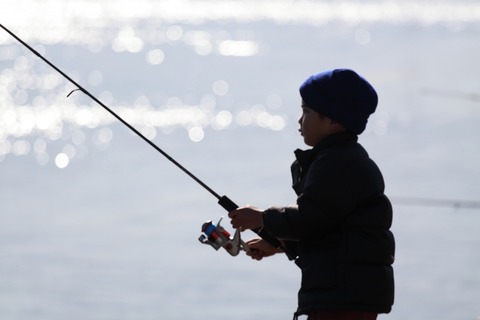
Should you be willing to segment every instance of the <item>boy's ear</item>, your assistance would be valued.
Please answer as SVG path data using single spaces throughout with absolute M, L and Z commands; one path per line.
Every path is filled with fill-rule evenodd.
M 316 112 L 316 113 L 319 119 L 320 118 L 322 120 L 326 118 L 329 118 L 315 110 L 311 109 L 315 112 Z
M 343 125 L 338 122 L 335 121 L 331 119 L 330 118 L 330 122 L 335 132 L 336 131 L 345 131 L 346 129 Z

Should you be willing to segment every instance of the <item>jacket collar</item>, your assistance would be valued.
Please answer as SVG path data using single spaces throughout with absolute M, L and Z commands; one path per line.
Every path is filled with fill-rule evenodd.
M 308 168 L 316 154 L 321 150 L 327 148 L 334 146 L 341 145 L 346 143 L 358 141 L 358 136 L 352 132 L 346 131 L 335 133 L 327 137 L 321 141 L 311 149 L 305 150 L 298 149 L 294 151 L 296 157 L 300 166 L 303 168 Z

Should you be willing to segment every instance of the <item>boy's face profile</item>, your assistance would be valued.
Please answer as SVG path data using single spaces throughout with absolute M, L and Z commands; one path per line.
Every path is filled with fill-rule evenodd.
M 312 147 L 328 136 L 336 132 L 343 131 L 346 129 L 339 124 L 335 122 L 328 117 L 321 114 L 308 106 L 302 100 L 302 114 L 298 122 L 299 122 L 300 126 L 299 131 L 303 137 L 304 141 L 307 145 Z

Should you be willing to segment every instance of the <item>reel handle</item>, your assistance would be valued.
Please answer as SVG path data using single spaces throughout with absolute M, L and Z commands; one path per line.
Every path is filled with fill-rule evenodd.
M 259 236 L 269 244 L 278 249 L 281 249 L 287 256 L 291 261 L 296 257 L 286 247 L 282 245 L 280 241 L 269 233 L 263 228 L 259 228 L 251 230 Z M 230 212 L 240 207 L 231 200 L 231 199 L 224 195 L 224 196 L 220 197 L 218 202 L 226 211 Z

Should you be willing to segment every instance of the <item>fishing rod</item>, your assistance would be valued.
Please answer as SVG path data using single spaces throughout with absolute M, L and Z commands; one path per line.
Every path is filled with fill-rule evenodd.
M 419 197 L 392 197 L 391 200 L 395 203 L 400 205 L 413 206 L 439 207 L 459 209 L 480 209 L 480 201 L 470 200 L 448 199 L 429 198 Z
M 235 203 L 225 195 L 221 196 L 188 170 L 172 157 L 146 137 L 145 136 L 97 98 L 82 86 L 75 81 L 28 44 L 7 28 L 0 23 L 0 27 L 4 30 L 25 47 L 74 85 L 77 89 L 72 90 L 67 97 L 75 91 L 80 91 L 89 97 L 137 135 L 181 170 L 214 196 L 218 200 L 218 204 L 226 210 L 230 212 L 238 208 L 238 205 Z M 288 249 L 284 247 L 280 241 L 265 230 L 265 229 L 261 228 L 251 230 L 272 246 L 283 251 L 291 260 L 294 256 Z M 200 241 L 207 243 L 212 237 L 215 233 L 210 229 L 210 234 L 206 234 L 211 238 L 209 240 L 205 239 Z M 219 223 L 216 228 L 220 228 Z M 226 239 L 230 241 L 234 239 Z
M 459 99 L 474 102 L 480 102 L 480 94 L 475 93 L 471 92 L 463 92 L 455 90 L 448 89 L 432 88 L 426 87 L 421 89 L 421 94 L 426 95 L 432 95 L 441 96 L 453 99 Z

